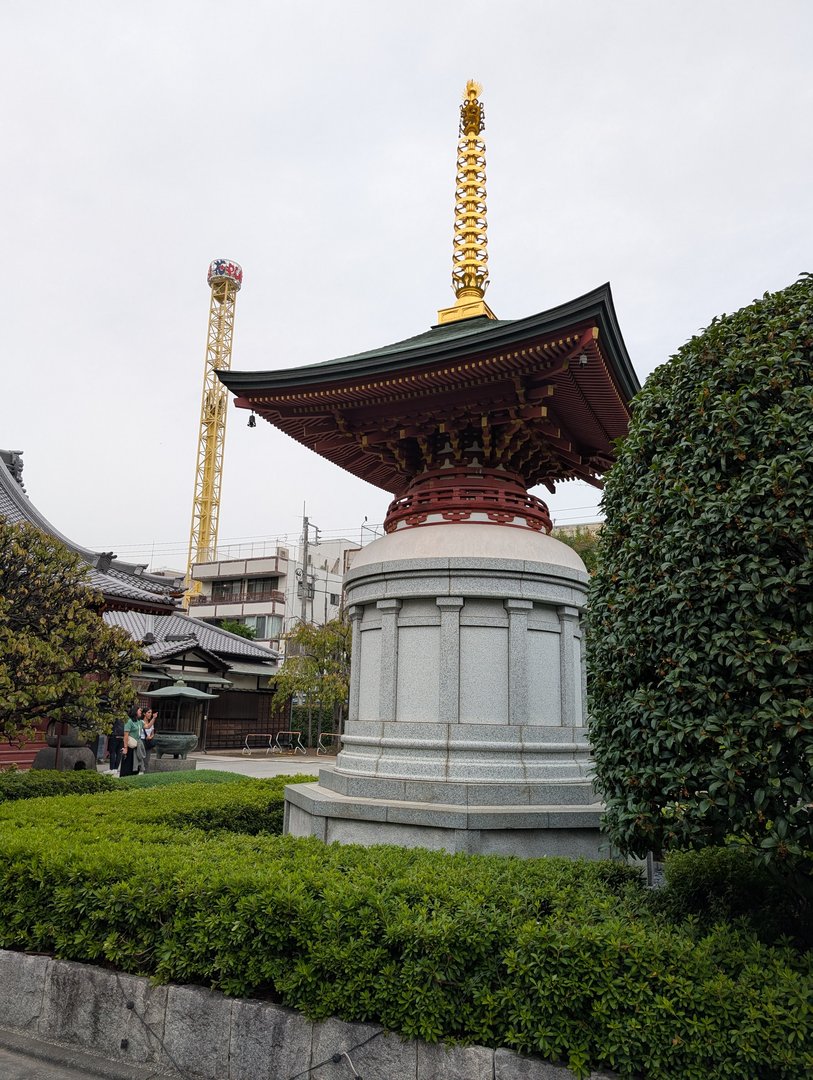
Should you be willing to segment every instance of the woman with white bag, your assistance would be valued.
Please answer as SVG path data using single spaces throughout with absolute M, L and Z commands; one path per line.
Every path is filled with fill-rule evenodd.
M 119 775 L 123 777 L 133 775 L 143 767 L 144 752 L 142 734 L 143 725 L 142 710 L 139 706 L 133 715 L 129 715 L 124 727 L 124 736 L 120 771 Z

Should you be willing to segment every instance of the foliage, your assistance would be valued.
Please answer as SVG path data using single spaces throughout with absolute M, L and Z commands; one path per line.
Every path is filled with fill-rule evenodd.
M 290 711 L 289 727 L 292 730 L 301 732 L 304 738 L 310 732 L 312 746 L 315 742 L 318 732 L 333 732 L 336 726 L 335 709 L 324 706 L 319 702 L 309 705 L 292 705 Z
M 807 275 L 792 286 L 714 322 L 654 373 L 634 404 L 631 428 L 606 485 L 599 571 L 592 579 L 588 649 L 593 745 L 609 831 L 621 850 L 638 853 L 740 843 L 763 863 L 773 863 L 803 888 L 809 883 L 813 841 L 813 319 L 813 277 Z
M 743 919 L 761 940 L 772 943 L 784 937 L 795 938 L 801 942 L 810 938 L 810 928 L 807 924 L 807 913 L 799 904 L 798 899 L 769 868 L 756 863 L 748 852 L 734 848 L 708 848 L 701 851 L 673 852 L 665 862 L 666 887 L 653 893 L 653 902 L 675 919 L 694 917 L 703 927 L 710 927 L 717 923 Z
M 709 1078 L 796 1080 L 812 1068 L 813 1016 L 806 1005 L 813 990 L 812 958 L 783 947 L 767 947 L 744 929 L 720 926 L 701 932 L 692 920 L 679 924 L 652 910 L 635 869 L 615 863 L 477 857 L 382 846 L 368 849 L 276 836 L 204 831 L 192 826 L 246 803 L 246 789 L 264 781 L 244 785 L 192 785 L 0 806 L 0 946 L 42 952 L 175 982 L 209 985 L 232 995 L 270 995 L 318 1020 L 335 1014 L 348 1021 L 378 1021 L 394 1031 L 431 1042 L 447 1038 L 531 1052 L 569 1064 L 581 1077 L 600 1067 L 657 1080 L 705 1080 Z
M 61 795 L 86 794 L 115 790 L 116 783 L 111 777 L 88 770 L 61 772 L 54 770 L 35 770 L 25 771 L 0 771 L 0 801 L 11 801 Z
M 348 701 L 352 628 L 348 619 L 334 619 L 321 626 L 310 623 L 300 623 L 286 638 L 286 657 L 276 678 L 274 702 L 279 705 L 298 694 L 327 708 L 342 707 Z
M 299 774 L 292 776 L 282 775 L 262 780 L 244 778 L 240 787 L 230 784 L 205 785 L 203 797 L 191 799 L 189 787 L 164 789 L 155 793 L 165 797 L 157 803 L 163 821 L 176 828 L 193 828 L 208 832 L 223 831 L 249 835 L 270 834 L 281 835 L 283 827 L 285 787 L 290 784 L 316 782 L 316 776 Z
M 589 574 L 595 574 L 597 567 L 597 558 L 600 530 L 578 527 L 570 531 L 554 530 L 554 537 L 573 549 L 581 558 Z
M 256 629 L 236 619 L 220 619 L 219 624 L 220 628 L 226 631 L 250 640 L 256 639 Z
M 11 524 L 0 518 L 0 737 L 12 741 L 33 738 L 37 725 L 46 719 L 68 722 L 87 735 L 110 728 L 114 718 L 124 712 L 135 696 L 130 676 L 139 666 L 140 650 L 123 629 L 106 626 L 99 612 L 101 597 L 88 586 L 89 570 L 78 555 L 53 538 L 25 523 Z
M 197 769 L 172 772 L 151 772 L 124 777 L 120 779 L 119 784 L 123 787 L 141 789 L 145 788 L 174 786 L 180 784 L 221 784 L 242 783 L 246 781 L 246 777 L 240 774 L 210 769 Z

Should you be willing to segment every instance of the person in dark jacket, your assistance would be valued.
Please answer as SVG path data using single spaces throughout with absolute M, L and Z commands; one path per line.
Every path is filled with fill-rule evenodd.
M 124 732 L 124 723 L 123 719 L 117 717 L 113 724 L 112 730 L 108 738 L 108 746 L 109 768 L 111 772 L 118 771 L 122 751 Z

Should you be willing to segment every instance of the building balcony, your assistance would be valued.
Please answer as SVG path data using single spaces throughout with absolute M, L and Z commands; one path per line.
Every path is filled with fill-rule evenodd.
M 259 592 L 255 591 L 235 593 L 227 595 L 214 596 L 203 593 L 190 597 L 190 606 L 212 606 L 265 603 L 285 604 L 285 592 L 270 589 Z

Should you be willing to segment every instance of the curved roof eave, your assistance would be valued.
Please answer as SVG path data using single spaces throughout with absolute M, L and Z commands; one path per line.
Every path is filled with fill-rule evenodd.
M 5 513 L 9 520 L 15 522 L 26 522 L 53 538 L 78 555 L 89 565 L 91 586 L 109 597 L 165 608 L 168 612 L 176 607 L 168 581 L 161 590 L 162 580 L 147 574 L 142 574 L 147 564 L 120 563 L 116 560 L 115 569 L 119 574 L 113 574 L 97 569 L 101 553 L 83 547 L 64 535 L 40 512 L 20 485 L 0 462 L 0 512 L 11 510 L 12 514 Z
M 288 387 L 357 379 L 400 370 L 408 365 L 447 360 L 472 352 L 512 345 L 520 338 L 535 334 L 550 333 L 593 319 L 599 327 L 599 337 L 610 356 L 622 389 L 629 400 L 639 391 L 640 384 L 631 362 L 619 326 L 608 282 L 580 297 L 532 316 L 520 319 L 494 321 L 484 318 L 437 326 L 422 334 L 376 349 L 319 363 L 285 369 L 252 372 L 218 371 L 218 377 L 231 392 L 239 396 L 264 388 L 280 391 Z

